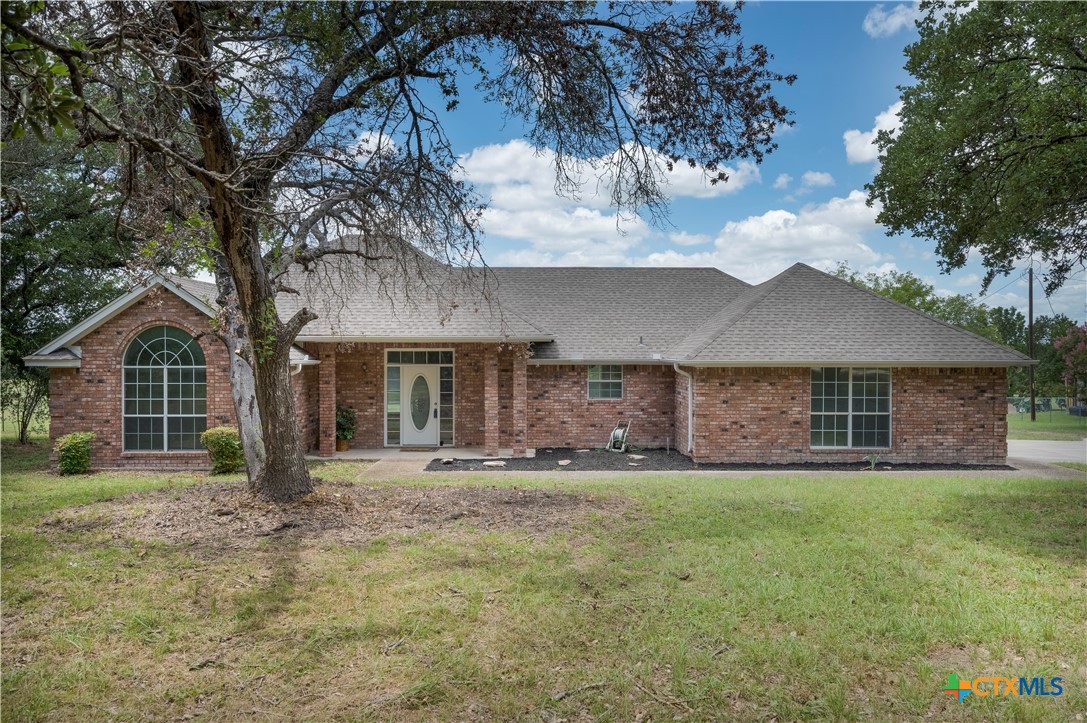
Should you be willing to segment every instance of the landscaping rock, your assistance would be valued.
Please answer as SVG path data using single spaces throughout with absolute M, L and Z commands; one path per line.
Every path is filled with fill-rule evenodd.
M 628 454 L 628 458 L 632 460 L 643 460 L 647 458 L 646 455 L 632 454 Z
M 444 458 L 441 460 L 441 464 L 446 465 L 451 465 L 455 462 L 455 458 Z
M 570 464 L 571 464 L 571 460 L 567 459 L 562 459 L 564 460 L 559 460 L 557 464 L 560 466 L 566 466 Z
M 490 461 L 486 461 L 481 464 L 486 467 L 504 467 L 508 464 L 502 460 L 492 460 Z

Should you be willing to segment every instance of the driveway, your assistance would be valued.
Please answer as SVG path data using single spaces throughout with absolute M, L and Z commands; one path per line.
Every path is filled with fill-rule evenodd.
M 1087 463 L 1087 441 L 1050 441 L 1028 440 L 1009 440 L 1008 441 L 1008 459 L 1022 459 L 1050 464 L 1058 462 L 1074 462 Z

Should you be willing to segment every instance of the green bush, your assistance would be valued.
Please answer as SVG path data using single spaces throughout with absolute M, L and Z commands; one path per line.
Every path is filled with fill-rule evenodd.
M 58 437 L 54 449 L 58 456 L 58 469 L 61 475 L 81 474 L 87 472 L 90 467 L 90 445 L 96 435 L 92 432 L 78 432 Z
M 244 468 L 245 464 L 244 454 L 238 430 L 232 427 L 222 426 L 209 429 L 201 434 L 201 441 L 207 449 L 213 464 L 212 473 L 232 473 Z
M 338 403 L 336 411 L 336 437 L 340 440 L 349 440 L 353 439 L 357 425 L 357 417 L 354 409 Z

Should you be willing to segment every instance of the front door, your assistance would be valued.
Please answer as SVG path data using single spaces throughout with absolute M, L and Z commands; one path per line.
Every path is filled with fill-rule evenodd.
M 439 367 L 434 365 L 401 365 L 401 395 L 403 415 L 401 421 L 401 445 L 406 446 L 437 446 L 439 441 L 439 398 L 438 391 Z

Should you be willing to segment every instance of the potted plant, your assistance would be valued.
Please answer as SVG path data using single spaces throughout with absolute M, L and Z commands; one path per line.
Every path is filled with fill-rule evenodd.
M 336 450 L 339 452 L 348 451 L 350 440 L 353 439 L 357 427 L 356 411 L 352 408 L 338 404 L 336 410 L 336 439 L 337 437 Z

